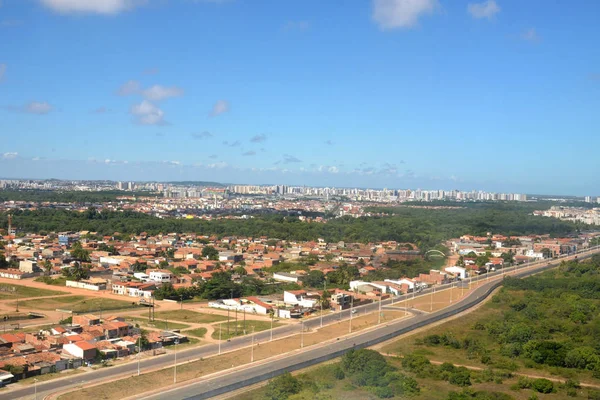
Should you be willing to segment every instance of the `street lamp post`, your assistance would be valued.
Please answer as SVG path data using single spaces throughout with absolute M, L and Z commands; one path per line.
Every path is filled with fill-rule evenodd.
M 253 328 L 251 340 L 251 363 L 254 362 L 254 325 Z
M 137 359 L 138 357 L 137 370 L 137 374 L 139 377 L 140 373 L 140 359 L 141 341 L 141 334 L 140 337 L 138 339 L 138 352 Z
M 174 361 L 174 383 L 177 383 L 177 352 L 175 349 L 174 356 L 175 354 Z
M 352 295 L 351 300 L 350 314 L 349 325 L 349 333 L 353 332 L 352 331 L 352 314 L 354 310 L 353 309 L 353 297 Z
M 273 326 L 274 312 L 272 312 L 271 315 L 271 320 L 270 337 L 270 341 L 274 340 L 273 339 Z
M 221 353 L 221 343 L 222 327 L 222 323 L 220 323 L 219 326 L 219 336 L 218 351 L 219 356 Z
M 382 323 L 381 322 L 381 306 L 382 298 L 380 297 L 379 301 L 378 318 L 378 324 Z
M 434 311 L 433 310 L 433 296 L 435 292 L 435 287 L 436 286 L 432 285 L 432 291 L 429 293 L 431 293 L 430 302 L 430 312 Z
M 34 399 L 37 400 L 37 382 L 38 380 L 34 378 Z
M 304 346 L 304 342 L 303 335 L 304 331 L 303 324 L 303 320 L 301 320 L 301 348 L 305 347 Z

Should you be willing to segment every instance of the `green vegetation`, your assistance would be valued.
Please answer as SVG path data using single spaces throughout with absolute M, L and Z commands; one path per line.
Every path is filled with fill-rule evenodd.
M 170 321 L 166 321 L 161 319 L 156 319 L 150 323 L 147 318 L 139 317 L 125 317 L 126 321 L 130 321 L 134 324 L 144 327 L 157 329 L 164 330 L 168 330 L 177 329 L 181 330 L 191 327 L 188 325 Z
M 214 326 L 214 331 L 211 336 L 214 339 L 218 341 L 219 337 L 223 340 L 227 340 L 239 336 L 241 336 L 270 329 L 271 325 L 271 321 L 265 321 L 247 320 L 244 324 L 243 318 L 243 314 L 238 312 L 238 319 L 236 324 L 234 313 L 232 313 L 229 323 L 225 322 Z M 281 325 L 276 322 L 273 323 L 273 329 Z
M 215 314 L 206 314 L 193 311 L 189 310 L 175 310 L 173 311 L 166 311 L 156 312 L 155 315 L 156 320 L 181 321 L 181 322 L 202 324 L 205 323 L 211 323 L 226 320 L 227 318 L 221 315 Z
M 114 190 L 115 191 L 99 191 L 93 192 L 79 191 L 36 190 L 0 190 L 0 201 L 20 201 L 43 202 L 76 203 L 94 203 L 115 201 L 119 197 L 125 196 L 146 197 L 162 197 L 162 194 L 150 192 L 126 192 Z
M 128 211 L 108 211 L 98 212 L 93 209 L 85 213 L 51 209 L 14 211 L 14 221 L 21 229 L 32 232 L 72 230 L 87 230 L 109 235 L 116 231 L 130 234 L 145 231 L 152 235 L 162 232 L 194 232 L 203 234 L 247 236 L 267 236 L 273 238 L 301 240 L 315 240 L 320 237 L 329 242 L 343 241 L 352 242 L 371 242 L 387 240 L 415 243 L 423 250 L 433 248 L 443 240 L 465 234 L 484 235 L 488 232 L 510 235 L 533 234 L 549 234 L 560 236 L 576 232 L 582 225 L 546 217 L 531 216 L 532 209 L 547 207 L 553 203 L 505 203 L 478 203 L 467 208 L 435 209 L 401 207 L 395 208 L 375 208 L 373 212 L 392 212 L 394 216 L 357 218 L 347 217 L 333 219 L 326 223 L 307 224 L 294 217 L 275 215 L 242 220 L 212 220 L 163 219 L 144 214 Z M 0 226 L 6 226 L 6 215 L 0 215 Z
M 196 337 L 200 338 L 204 338 L 207 332 L 207 329 L 205 328 L 199 328 L 195 329 L 191 329 L 183 331 L 182 333 Z
M 19 306 L 25 308 L 44 310 L 67 309 L 77 313 L 97 312 L 104 311 L 124 309 L 138 307 L 137 303 L 106 298 L 89 297 L 81 296 L 62 296 L 60 297 L 48 298 L 41 301 L 33 299 L 19 302 Z M 64 294 L 62 291 L 60 294 Z
M 52 296 L 66 294 L 65 292 L 50 290 L 24 286 L 8 284 L 1 283 L 0 286 L 0 300 L 12 299 L 21 298 L 30 298 L 48 296 Z
M 46 283 L 48 285 L 56 286 L 60 286 L 65 287 L 67 278 L 63 276 L 55 278 L 53 278 L 49 276 L 42 276 L 35 278 L 33 281 Z
M 262 280 L 246 276 L 242 277 L 241 283 L 236 283 L 231 280 L 231 272 L 222 271 L 214 273 L 209 281 L 198 281 L 198 285 L 192 287 L 175 289 L 171 284 L 164 284 L 153 293 L 157 299 L 187 300 L 195 298 L 206 299 L 220 299 L 234 297 L 240 297 L 258 295 L 266 295 L 287 290 L 295 290 L 301 288 L 296 284 L 292 283 L 284 284 L 269 284 Z
M 595 256 L 591 259 L 581 262 L 574 261 L 564 262 L 556 269 L 524 279 L 506 278 L 504 286 L 492 299 L 478 310 L 455 321 L 448 322 L 406 340 L 402 340 L 384 347 L 384 351 L 405 354 L 402 365 L 422 379 L 446 379 L 449 383 L 469 386 L 468 381 L 483 380 L 481 372 L 490 371 L 492 381 L 510 380 L 511 375 L 525 374 L 540 376 L 558 375 L 567 380 L 563 385 L 541 378 L 531 379 L 521 375 L 511 387 L 515 391 L 526 389 L 531 395 L 553 393 L 570 396 L 581 394 L 578 381 L 582 380 L 597 385 L 600 378 L 600 346 L 598 340 L 600 334 L 600 256 Z M 437 367 L 424 356 L 440 362 L 448 360 L 483 370 L 470 371 L 445 364 Z M 467 396 L 461 392 L 455 396 Z M 452 397 L 458 399 L 472 397 Z

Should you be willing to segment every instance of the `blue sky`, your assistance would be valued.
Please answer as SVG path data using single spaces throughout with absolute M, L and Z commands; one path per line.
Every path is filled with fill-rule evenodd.
M 138 180 L 211 180 L 238 183 L 275 183 L 372 187 L 470 189 L 559 194 L 600 195 L 598 150 L 600 146 L 600 25 L 600 1 L 563 2 L 502 0 L 331 0 L 0 0 L 0 177 Z

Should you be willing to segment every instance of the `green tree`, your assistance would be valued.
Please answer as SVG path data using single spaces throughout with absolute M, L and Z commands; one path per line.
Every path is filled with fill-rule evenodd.
M 202 250 L 202 257 L 203 257 L 210 260 L 218 260 L 219 252 L 212 246 L 204 246 Z

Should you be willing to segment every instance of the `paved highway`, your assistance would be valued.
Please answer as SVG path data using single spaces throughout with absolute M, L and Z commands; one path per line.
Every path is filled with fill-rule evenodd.
M 200 383 L 186 386 L 158 397 L 148 397 L 156 400 L 162 398 L 177 399 L 189 398 L 200 399 L 211 397 L 276 376 L 284 370 L 298 369 L 337 357 L 352 347 L 365 347 L 381 342 L 455 314 L 475 305 L 501 283 L 492 281 L 482 285 L 466 298 L 438 312 L 419 314 L 412 318 L 382 325 L 375 330 L 359 334 L 351 339 L 336 342 L 324 348 L 306 348 L 302 351 L 266 364 L 257 363 L 247 368 L 224 373 L 217 379 L 205 380 Z M 114 378 L 129 376 L 137 374 L 137 361 L 57 380 L 37 383 L 38 398 L 71 387 L 75 388 Z M 599 247 L 549 262 L 539 262 L 519 266 L 517 276 L 525 276 L 556 266 L 562 259 L 575 257 L 586 258 L 599 251 Z M 218 344 L 211 344 L 176 352 L 178 364 L 218 354 Z M 274 339 L 300 333 L 301 323 L 284 326 L 254 334 L 254 342 L 263 342 Z M 174 352 L 140 361 L 141 371 L 172 366 L 174 362 Z M 35 388 L 31 386 L 0 392 L 0 400 L 9 400 L 21 398 L 32 399 Z M 250 346 L 252 342 L 252 335 L 246 335 L 221 344 L 221 351 L 226 352 Z M 323 326 L 340 320 L 348 320 L 351 316 L 350 310 L 323 315 Z M 378 310 L 379 304 L 374 303 L 355 307 L 358 315 Z M 318 328 L 321 323 L 321 317 L 304 320 L 305 329 Z M 382 307 L 414 296 L 410 294 L 396 297 L 382 302 Z M 436 291 L 449 288 L 450 284 L 435 287 Z M 502 275 L 502 270 L 489 274 L 490 277 Z M 433 289 L 426 289 L 416 297 L 428 294 Z M 487 279 L 486 275 L 472 279 L 475 281 Z M 348 331 L 340 332 L 340 336 L 346 335 Z M 513 267 L 503 271 L 513 272 Z

